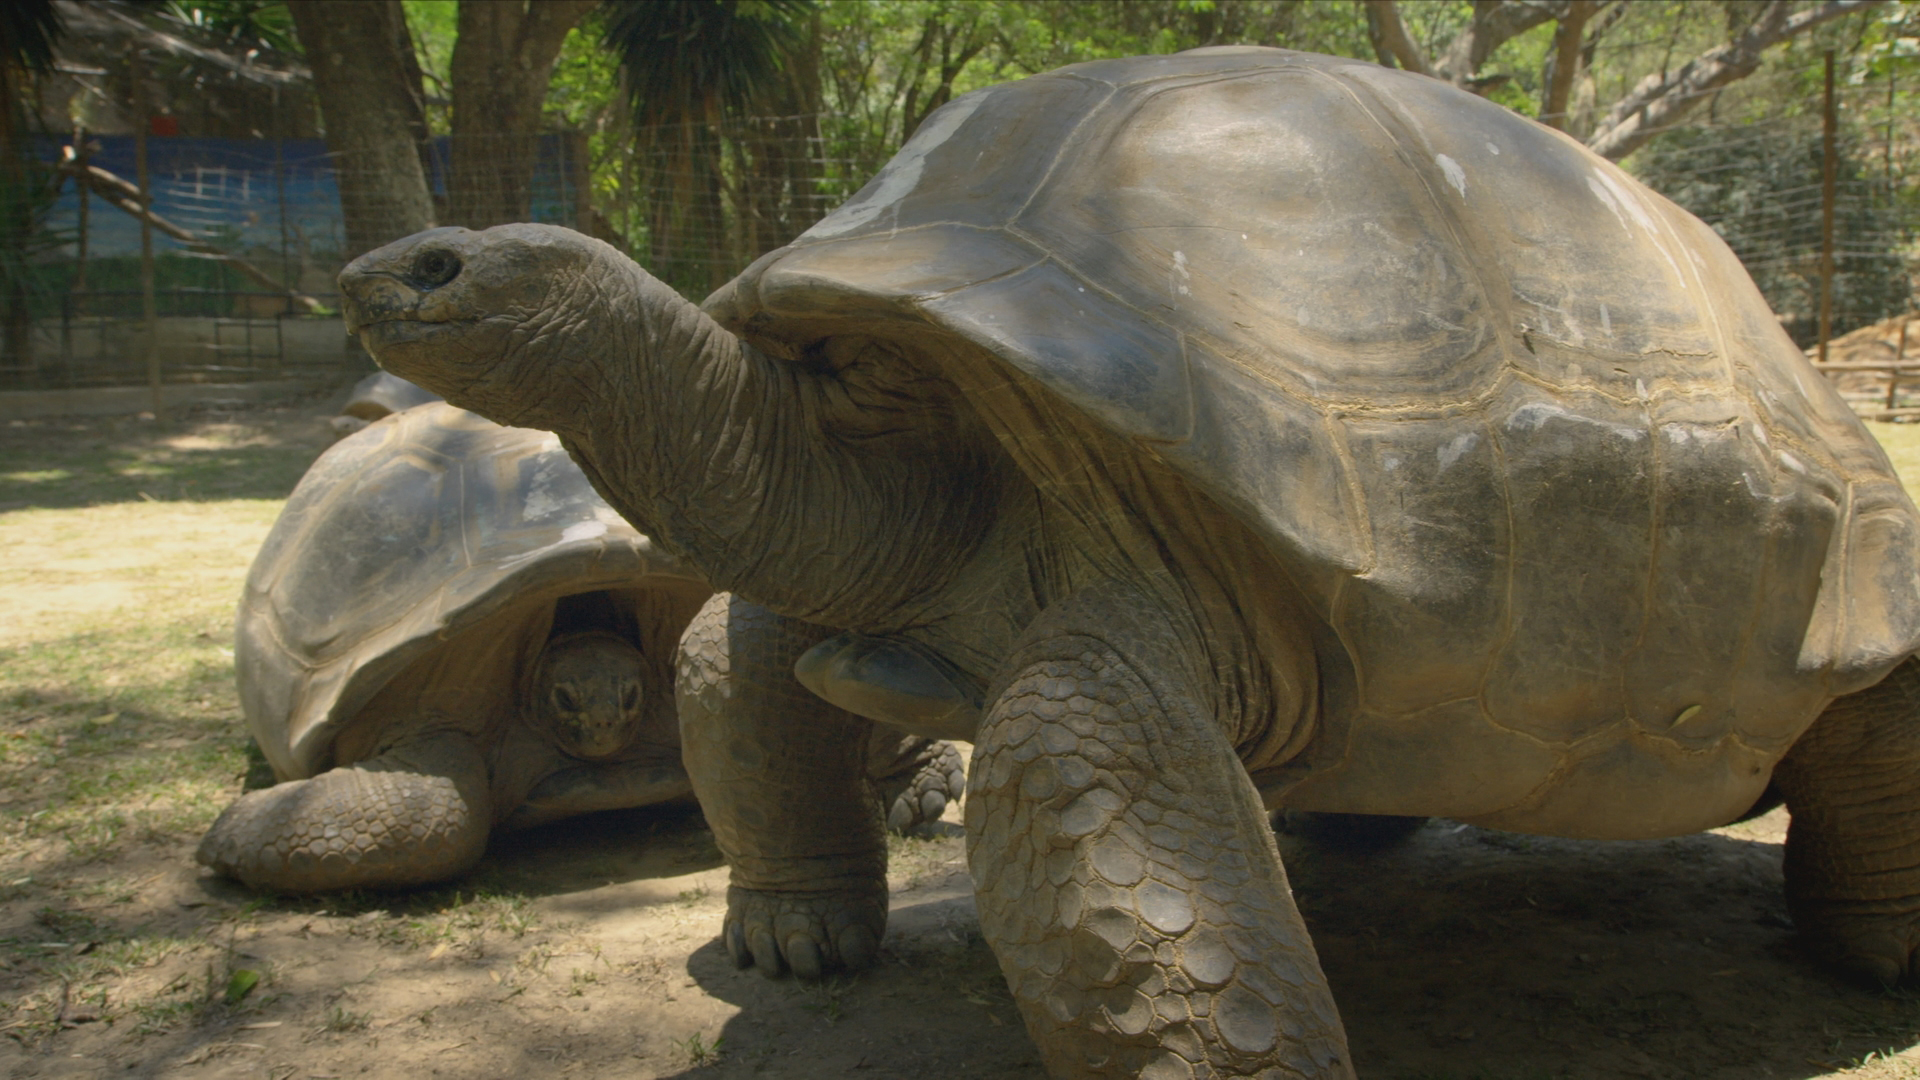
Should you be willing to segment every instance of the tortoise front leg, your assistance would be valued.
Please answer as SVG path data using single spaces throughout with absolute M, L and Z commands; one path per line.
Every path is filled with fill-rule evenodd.
M 831 968 L 863 968 L 874 961 L 887 918 L 886 845 L 880 806 L 866 772 L 872 723 L 814 697 L 791 674 L 795 659 L 833 632 L 775 614 L 722 593 L 708 601 L 683 636 L 675 686 L 684 761 L 710 827 L 732 870 L 723 940 L 735 962 L 774 977 L 789 969 L 802 978 L 816 979 Z
M 406 887 L 444 879 L 471 867 L 484 853 L 490 822 L 487 768 L 473 739 L 459 732 L 440 731 L 412 738 L 365 761 L 244 795 L 222 813 L 201 841 L 195 857 L 203 864 L 256 888 L 290 892 L 311 892 L 360 887 Z
M 1909 658 L 1877 685 L 1834 701 L 1775 769 L 1774 783 L 1785 798 L 1791 816 L 1785 860 L 1787 898 L 1795 923 L 1819 960 L 1857 977 L 1888 986 L 1920 976 L 1920 659 Z
M 525 829 L 580 814 L 663 804 L 692 796 L 694 787 L 681 764 L 650 761 L 600 763 L 581 762 L 567 766 L 541 779 L 526 796 L 526 800 L 498 824 L 501 829 Z
M 1102 596 L 1079 596 L 1045 613 L 1012 659 L 1006 684 L 989 709 L 970 772 L 965 824 L 983 931 L 996 953 L 1034 1041 L 1054 1078 L 1352 1077 L 1345 1038 L 1325 977 L 1296 908 L 1259 798 L 1190 677 L 1177 670 L 1182 645 L 1155 607 L 1115 589 Z

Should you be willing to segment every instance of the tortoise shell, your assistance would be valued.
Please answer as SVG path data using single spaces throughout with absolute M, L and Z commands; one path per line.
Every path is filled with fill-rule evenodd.
M 1680 819 L 1647 795 L 1678 772 L 1724 788 L 1720 803 L 1751 799 L 1773 764 L 1832 697 L 1870 685 L 1920 644 L 1920 520 L 1879 445 L 1789 340 L 1733 254 L 1710 228 L 1562 134 L 1438 81 L 1354 60 L 1237 46 L 1079 65 L 959 97 L 929 117 L 899 155 L 850 201 L 708 300 L 709 313 L 770 353 L 789 355 L 835 334 L 936 333 L 1013 378 L 1033 381 L 1164 463 L 1256 533 L 1301 589 L 1351 670 L 1351 686 L 1330 688 L 1325 733 L 1293 779 L 1300 806 L 1395 813 L 1509 814 L 1502 824 L 1579 834 L 1588 803 L 1620 804 L 1609 834 L 1662 833 Z M 1423 795 L 1407 763 L 1446 759 L 1445 793 Z M 1528 794 L 1560 784 L 1555 811 Z
M 675 638 L 711 590 L 603 503 L 551 433 L 501 426 L 447 404 L 430 404 L 393 415 L 337 443 L 318 459 L 293 492 L 250 569 L 237 618 L 235 661 L 242 706 L 249 727 L 280 780 L 304 778 L 367 755 L 391 723 L 446 723 L 484 736 L 519 707 L 517 677 L 545 644 L 559 598 L 603 589 L 671 597 L 656 613 L 675 625 L 655 628 L 664 686 Z M 369 708 L 384 692 L 393 699 L 387 709 Z M 351 735 L 358 747 L 344 752 L 339 744 Z

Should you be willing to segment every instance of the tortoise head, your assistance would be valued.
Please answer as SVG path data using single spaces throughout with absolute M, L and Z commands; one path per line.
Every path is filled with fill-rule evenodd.
M 646 712 L 646 666 L 641 652 L 623 638 L 604 630 L 561 635 L 550 642 L 539 662 L 533 686 L 532 723 L 568 755 L 589 760 L 612 757 L 628 746 L 641 728 Z
M 578 391 L 582 381 L 593 383 L 604 357 L 616 354 L 623 314 L 632 314 L 636 281 L 633 266 L 608 245 L 562 227 L 512 223 L 480 231 L 449 227 L 426 230 L 362 255 L 347 266 L 339 278 L 347 325 L 385 369 L 502 424 L 554 429 L 570 410 L 550 400 L 556 386 Z

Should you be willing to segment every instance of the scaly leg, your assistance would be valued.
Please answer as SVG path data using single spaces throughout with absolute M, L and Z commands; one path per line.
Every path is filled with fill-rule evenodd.
M 903 833 L 940 819 L 950 802 L 958 802 L 965 790 L 964 763 L 958 750 L 952 743 L 901 733 L 876 723 L 871 742 L 867 768 L 877 787 L 889 831 Z
M 445 731 L 415 737 L 368 760 L 244 795 L 222 813 L 198 846 L 197 861 L 255 888 L 289 892 L 310 892 L 361 887 L 406 887 L 444 879 L 471 867 L 484 852 L 490 825 L 487 767 L 469 736 Z
M 1914 979 L 1920 940 L 1920 660 L 1909 658 L 1877 685 L 1834 701 L 1776 768 L 1774 782 L 1786 800 L 1791 817 L 1785 862 L 1787 897 L 1795 922 L 1820 960 L 1854 976 L 1887 985 Z
M 1034 1041 L 1055 1078 L 1351 1077 L 1344 1033 L 1311 942 L 1293 903 L 1262 804 L 1206 703 L 1209 698 L 1177 661 L 1184 649 L 1160 611 L 1117 588 L 1075 597 L 1043 614 L 1012 658 L 1003 690 L 993 698 L 970 771 L 966 824 L 984 934 L 996 953 Z
M 872 723 L 828 704 L 802 687 L 791 672 L 797 657 L 833 632 L 775 614 L 722 593 L 709 600 L 683 636 L 675 686 L 684 761 L 702 808 L 732 871 L 723 939 L 735 962 L 775 977 L 789 968 L 801 978 L 816 979 L 832 968 L 858 969 L 874 961 L 887 918 L 886 842 L 878 798 L 865 772 Z

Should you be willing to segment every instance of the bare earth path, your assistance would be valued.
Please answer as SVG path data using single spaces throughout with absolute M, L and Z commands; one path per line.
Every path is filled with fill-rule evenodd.
M 162 428 L 130 422 L 64 422 L 0 429 L 0 1035 L 0 1076 L 256 1078 L 754 1077 L 1038 1080 L 1041 1074 L 978 932 L 957 835 L 895 843 L 893 927 L 878 970 L 817 989 L 734 971 L 713 939 L 724 901 L 724 868 L 696 812 L 668 810 L 601 815 L 499 840 L 479 871 L 440 890 L 299 900 L 264 898 L 205 875 L 190 861 L 196 835 L 238 788 L 247 764 L 231 687 L 230 609 L 242 573 L 288 486 L 325 442 L 325 400 L 298 408 L 191 417 Z M 1316 852 L 1282 838 L 1295 886 L 1342 1005 L 1361 1075 L 1372 1078 L 1920 1077 L 1920 999 L 1862 991 L 1828 979 L 1799 959 L 1778 889 L 1783 813 L 1682 840 L 1610 845 L 1544 840 L 1431 822 L 1402 850 L 1363 858 Z M 1877 429 L 1901 457 L 1920 444 L 1907 429 Z

